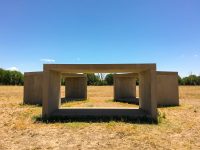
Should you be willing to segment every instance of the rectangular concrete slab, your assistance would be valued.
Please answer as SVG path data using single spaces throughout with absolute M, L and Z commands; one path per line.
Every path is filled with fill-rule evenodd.
M 84 75 L 80 76 L 79 74 L 79 77 L 65 77 L 65 98 L 68 99 L 87 99 L 87 77 Z
M 42 115 L 46 117 L 50 117 L 52 113 L 58 109 L 60 109 L 59 108 L 61 104 L 60 90 L 61 88 L 61 73 L 55 71 L 51 71 L 45 70 L 43 72 L 43 102 Z
M 148 71 L 144 71 L 140 73 L 139 74 L 139 83 L 140 81 L 139 90 L 139 108 L 145 111 L 153 117 L 151 118 L 156 118 L 157 116 L 157 108 L 156 85 L 157 82 L 156 77 L 156 71 L 154 70 L 146 70 Z
M 86 117 L 90 116 L 99 117 L 128 117 L 132 118 L 143 117 L 148 117 L 145 112 L 139 109 L 131 108 L 101 108 L 95 107 L 97 108 L 62 108 L 56 111 L 51 115 L 54 116 L 71 117 Z
M 71 73 L 63 73 L 62 76 L 64 78 L 71 78 L 84 77 L 86 78 L 88 76 L 85 74 Z
M 152 69 L 156 70 L 156 64 L 44 64 L 43 69 L 46 70 L 59 71 L 57 72 L 66 73 L 64 72 L 69 73 L 121 73 L 125 72 L 125 73 L 129 72 L 134 73 L 138 73 L 142 71 L 149 70 L 147 69 Z
M 157 72 L 157 102 L 158 106 L 178 106 L 179 104 L 179 97 L 178 80 L 178 72 L 159 72 L 161 71 Z
M 134 104 L 134 101 L 136 104 L 136 77 L 139 75 L 135 74 L 115 74 L 113 75 L 114 81 L 114 100 L 118 101 L 122 101 L 122 102 L 127 100 L 127 101 L 131 100 Z
M 25 72 L 24 75 L 24 99 L 23 103 L 25 104 L 42 105 L 42 101 L 43 81 L 43 73 L 41 72 Z

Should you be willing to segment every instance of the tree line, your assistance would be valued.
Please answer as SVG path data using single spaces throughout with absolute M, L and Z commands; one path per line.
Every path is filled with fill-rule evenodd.
M 113 74 L 109 74 L 105 75 L 105 78 L 101 78 L 102 75 L 96 74 L 87 74 L 88 80 L 88 85 L 113 85 Z M 179 85 L 200 85 L 200 76 L 194 75 L 189 75 L 189 76 L 181 78 L 182 77 L 178 76 L 178 81 Z M 139 80 L 137 77 L 136 81 L 136 85 L 139 85 Z
M 24 76 L 21 72 L 17 71 L 15 71 L 5 70 L 0 68 L 0 85 L 23 85 L 24 81 Z
M 181 78 L 179 75 L 178 79 L 179 85 L 200 85 L 200 76 L 192 75 L 187 76 L 189 77 L 185 77 Z
M 24 83 L 24 76 L 21 72 L 17 71 L 15 71 L 5 70 L 0 68 L 0 85 L 23 85 Z M 87 84 L 90 85 L 100 86 L 105 85 L 113 85 L 113 74 L 104 74 L 100 73 L 96 74 L 92 73 L 87 73 Z M 189 75 L 189 76 L 181 78 L 179 75 L 178 79 L 179 85 L 200 85 L 200 76 L 193 75 Z M 61 81 L 62 86 L 63 85 L 65 84 L 64 79 L 61 80 Z M 137 85 L 139 85 L 139 79 L 137 79 L 136 82 Z

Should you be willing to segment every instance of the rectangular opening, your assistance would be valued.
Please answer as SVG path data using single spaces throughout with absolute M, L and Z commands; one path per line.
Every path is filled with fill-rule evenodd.
M 80 73 L 77 74 L 71 73 L 62 74 L 61 83 L 61 109 L 72 108 L 130 108 L 139 109 L 139 88 L 136 83 L 138 76 L 138 74 L 122 73 L 90 73 L 86 74 Z

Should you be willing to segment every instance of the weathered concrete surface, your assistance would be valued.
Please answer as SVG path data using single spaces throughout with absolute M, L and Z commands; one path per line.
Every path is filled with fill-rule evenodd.
M 141 93 L 140 94 L 140 99 L 141 103 L 140 105 L 140 109 L 146 113 L 146 117 L 148 117 L 152 119 L 157 120 L 156 87 L 156 64 L 44 64 L 43 68 L 44 72 L 44 76 L 43 97 L 43 103 L 42 116 L 45 117 L 52 117 L 54 112 L 59 111 L 60 97 L 60 83 L 60 79 L 61 73 L 93 73 L 97 72 L 101 73 L 103 72 L 107 73 L 111 72 L 116 73 L 118 72 L 123 73 L 139 73 L 142 85 L 140 89 Z M 76 111 L 77 115 L 84 115 L 79 113 L 79 112 L 80 111 Z M 99 114 L 102 111 L 98 111 Z M 135 116 L 134 114 L 131 115 Z
M 43 72 L 43 101 L 42 116 L 45 117 L 50 117 L 52 113 L 59 109 L 61 102 L 60 94 L 61 84 L 61 74 L 60 72 L 45 70 Z
M 176 72 L 165 72 L 157 71 L 156 77 L 157 77 L 156 85 L 157 95 L 157 105 L 160 106 L 175 106 L 179 105 L 179 98 L 178 81 L 178 73 Z M 126 89 L 125 93 L 127 91 L 129 91 L 125 88 L 131 83 L 131 80 L 129 80 L 129 82 L 127 81 L 128 83 L 121 84 L 121 87 L 114 87 L 115 90 L 113 91 L 116 91 L 115 95 L 120 95 L 120 92 Z M 115 96 L 115 99 L 119 99 L 119 100 L 116 101 L 127 102 L 131 102 L 131 99 L 125 98 L 124 99 L 122 98 L 120 99 L 120 96 Z M 123 82 L 123 78 L 117 78 L 116 79 L 117 86 L 118 82 Z M 139 99 L 134 99 L 134 103 L 139 104 Z M 124 77 L 122 76 L 126 74 L 120 74 L 120 76 L 118 77 Z M 127 89 L 131 89 L 131 85 L 130 87 Z
M 138 73 L 147 70 L 152 70 L 150 69 L 156 70 L 156 64 L 44 64 L 43 68 L 44 70 L 48 70 L 55 71 L 63 73 Z
M 43 83 L 43 73 L 41 72 L 28 72 L 24 73 L 24 98 L 23 103 L 26 104 L 42 105 L 42 99 Z
M 68 99 L 87 99 L 87 76 L 84 74 L 75 74 L 73 75 L 72 75 L 68 76 L 70 75 L 65 76 L 65 98 Z
M 152 118 L 156 119 L 157 117 L 157 110 L 156 89 L 157 82 L 156 79 L 156 70 L 147 70 L 140 73 L 139 74 L 139 83 L 140 81 L 139 90 L 139 108 L 147 112 Z
M 133 74 L 115 74 L 113 75 L 114 81 L 114 100 L 117 101 L 123 102 L 138 103 L 138 100 L 136 98 L 136 79 L 138 76 L 139 75 L 135 74 L 131 73 Z
M 97 107 L 95 108 L 63 108 L 59 109 L 52 114 L 54 116 L 71 117 L 86 117 L 90 116 L 99 117 L 131 117 L 129 118 L 145 117 L 146 115 L 146 113 L 140 109 L 132 108 L 101 108 Z
M 179 97 L 178 80 L 178 73 L 176 72 L 157 72 L 157 102 L 158 106 L 178 106 L 179 104 Z

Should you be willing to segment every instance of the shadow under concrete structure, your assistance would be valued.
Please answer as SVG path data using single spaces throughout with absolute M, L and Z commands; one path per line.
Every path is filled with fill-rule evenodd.
M 141 117 L 145 117 L 157 120 L 157 116 L 156 85 L 156 64 L 44 64 L 43 69 L 44 74 L 43 87 L 43 105 L 42 114 L 43 118 L 47 118 L 55 116 L 77 117 L 88 116 L 116 117 L 130 117 L 134 118 Z M 140 84 L 140 100 L 139 109 L 129 108 L 70 108 L 60 109 L 60 84 L 61 74 L 66 73 L 97 73 L 95 72 L 104 73 L 135 73 L 139 74 Z

